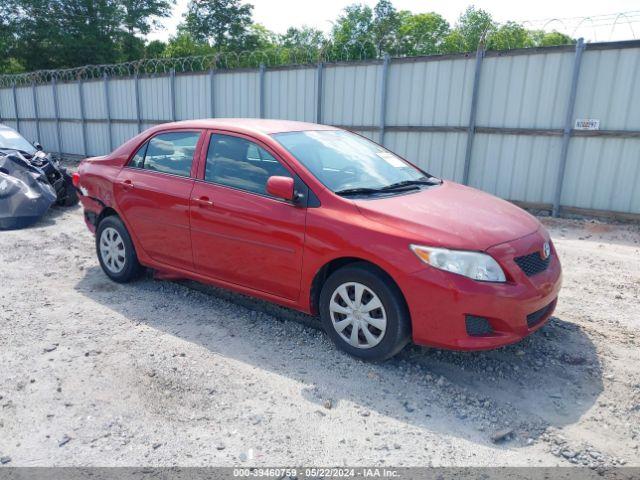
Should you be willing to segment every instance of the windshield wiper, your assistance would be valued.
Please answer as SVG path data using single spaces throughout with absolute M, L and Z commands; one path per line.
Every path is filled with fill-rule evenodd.
M 353 188 L 336 191 L 335 193 L 342 196 L 357 195 L 368 195 L 384 193 L 402 192 L 403 191 L 418 190 L 420 186 L 411 184 L 404 185 L 392 185 L 379 188 L 369 188 L 365 187 L 357 188 Z
M 385 191 L 394 190 L 407 187 L 417 187 L 420 185 L 439 185 L 441 182 L 438 180 L 432 179 L 435 177 L 424 178 L 426 179 L 418 180 L 406 180 L 399 182 L 394 183 L 381 188 L 380 191 Z
M 350 188 L 342 190 L 336 191 L 335 193 L 342 196 L 355 195 L 363 195 L 379 193 L 383 190 L 377 188 L 373 188 L 361 187 L 359 188 Z
M 438 185 L 442 182 L 434 177 L 422 177 L 425 179 L 415 180 L 407 180 L 376 188 L 366 187 L 351 188 L 337 191 L 335 193 L 339 195 L 365 195 L 398 191 L 402 191 L 415 190 L 420 188 L 420 185 Z

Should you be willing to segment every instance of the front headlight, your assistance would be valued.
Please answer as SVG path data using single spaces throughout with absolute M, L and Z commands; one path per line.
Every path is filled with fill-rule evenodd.
M 452 250 L 416 245 L 410 245 L 411 250 L 417 255 L 420 260 L 436 268 L 465 276 L 479 281 L 500 282 L 505 282 L 506 280 L 504 272 L 495 260 L 489 255 L 478 252 Z

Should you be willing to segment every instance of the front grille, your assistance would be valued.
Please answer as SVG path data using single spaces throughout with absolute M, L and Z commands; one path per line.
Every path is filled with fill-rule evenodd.
M 465 318 L 467 335 L 472 336 L 487 336 L 493 334 L 493 330 L 491 326 L 486 318 L 471 315 L 467 315 Z
M 535 275 L 544 271 L 548 268 L 551 259 L 551 255 L 545 259 L 541 258 L 540 252 L 535 252 L 527 255 L 514 258 L 514 260 L 527 276 L 531 276 Z
M 547 315 L 554 308 L 556 300 L 555 300 L 549 304 L 541 309 L 528 315 L 527 316 L 527 322 L 528 328 L 532 328 L 540 323 Z

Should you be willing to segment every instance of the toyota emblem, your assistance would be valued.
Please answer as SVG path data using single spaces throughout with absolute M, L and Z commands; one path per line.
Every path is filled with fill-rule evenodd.
M 543 245 L 542 252 L 542 259 L 545 260 L 549 257 L 551 253 L 550 246 L 549 242 L 545 242 Z

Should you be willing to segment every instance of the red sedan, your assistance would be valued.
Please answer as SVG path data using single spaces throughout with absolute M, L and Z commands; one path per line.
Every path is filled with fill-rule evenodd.
M 220 286 L 320 316 L 324 328 L 338 347 L 357 357 L 373 360 L 388 358 L 402 349 L 408 342 L 462 350 L 489 349 L 516 342 L 543 326 L 554 310 L 561 283 L 561 266 L 547 230 L 532 216 L 512 204 L 472 188 L 436 178 L 370 140 L 338 128 L 299 122 L 252 119 L 217 119 L 164 124 L 145 131 L 106 156 L 83 160 L 73 181 L 81 192 L 87 226 L 96 234 L 96 251 L 103 271 L 116 282 L 129 282 L 146 266 L 171 277 L 188 278 Z

